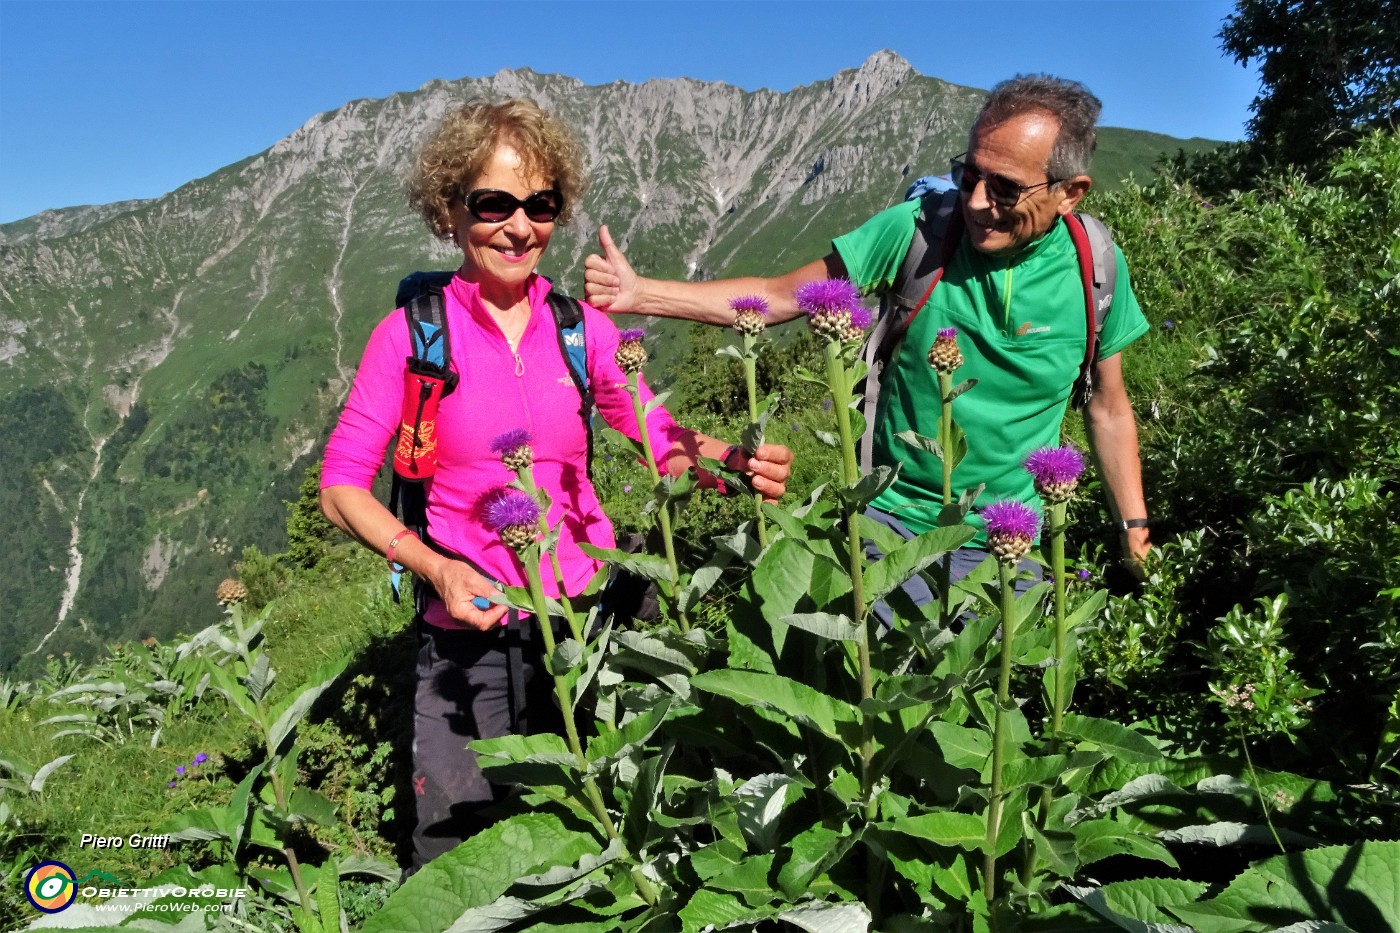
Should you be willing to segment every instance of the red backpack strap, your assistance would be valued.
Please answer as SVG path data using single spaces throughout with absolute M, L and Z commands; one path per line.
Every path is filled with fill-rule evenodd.
M 1095 282 L 1094 253 L 1084 224 L 1075 213 L 1064 215 L 1064 220 L 1075 248 L 1080 274 L 1085 312 L 1086 340 L 1085 352 L 1079 374 L 1071 391 L 1071 403 L 1076 410 L 1080 410 L 1089 402 L 1093 392 L 1093 370 L 1097 359 L 1098 341 L 1098 330 L 1095 305 Z

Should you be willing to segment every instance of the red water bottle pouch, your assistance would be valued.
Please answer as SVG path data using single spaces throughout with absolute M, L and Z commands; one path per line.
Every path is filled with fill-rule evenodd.
M 427 374 L 414 372 L 411 367 L 406 369 L 400 427 L 394 454 L 394 471 L 405 480 L 421 481 L 434 475 L 438 464 L 436 421 L 439 404 L 444 392 L 444 380 Z

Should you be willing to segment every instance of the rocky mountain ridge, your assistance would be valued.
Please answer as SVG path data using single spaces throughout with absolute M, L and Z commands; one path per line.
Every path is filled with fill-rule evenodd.
M 676 278 L 779 270 L 822 254 L 832 237 L 900 198 L 912 177 L 940 169 L 959 151 L 983 93 L 922 76 L 888 50 L 827 80 L 780 93 L 681 79 L 589 86 L 571 77 L 505 70 L 489 77 L 436 82 L 380 100 L 358 100 L 314 117 L 275 146 L 152 201 L 50 212 L 0 227 L 0 400 L 0 454 L 7 474 L 0 504 L 33 516 L 0 532 L 21 569 L 0 585 L 0 671 L 58 640 L 80 646 L 193 629 L 216 611 L 210 592 L 235 560 L 211 541 L 278 547 L 283 509 L 328 430 L 370 328 L 389 310 L 395 281 L 408 270 L 456 265 L 453 252 L 433 240 L 404 205 L 401 180 L 421 139 L 451 106 L 469 97 L 531 96 L 575 127 L 587 151 L 592 184 L 571 225 L 556 232 L 543 269 L 575 292 L 598 226 L 606 222 L 640 271 Z

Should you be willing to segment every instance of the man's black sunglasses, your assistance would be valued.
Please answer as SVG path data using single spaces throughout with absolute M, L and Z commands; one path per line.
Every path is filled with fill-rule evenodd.
M 1032 185 L 1022 185 L 1004 176 L 994 173 L 984 173 L 966 161 L 967 152 L 951 160 L 951 178 L 964 195 L 971 195 L 980 181 L 985 181 L 987 196 L 990 201 L 1008 207 L 1015 206 L 1031 191 L 1059 183 L 1065 179 L 1049 179 L 1044 182 Z
M 476 189 L 467 193 L 463 199 L 466 208 L 477 220 L 488 223 L 498 223 L 507 220 L 522 206 L 529 221 L 540 223 L 553 222 L 563 209 L 563 194 L 556 189 L 548 189 L 535 191 L 522 200 L 505 191 L 497 189 Z

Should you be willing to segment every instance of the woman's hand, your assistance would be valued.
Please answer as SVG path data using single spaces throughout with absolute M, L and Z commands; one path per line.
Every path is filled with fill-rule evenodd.
M 748 477 L 754 491 L 763 495 L 767 501 L 776 501 L 786 493 L 786 484 L 791 472 L 793 457 L 791 450 L 784 445 L 764 444 L 736 470 Z
M 489 631 L 499 624 L 508 610 L 506 606 L 493 604 L 487 609 L 480 609 L 473 605 L 473 598 L 497 596 L 500 592 L 494 584 L 464 562 L 443 558 L 431 573 L 429 580 L 452 618 L 480 631 Z

